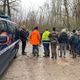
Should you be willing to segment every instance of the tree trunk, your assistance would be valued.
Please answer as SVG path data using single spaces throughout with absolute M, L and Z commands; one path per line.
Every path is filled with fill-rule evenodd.
M 8 12 L 8 16 L 12 17 L 11 16 L 10 8 L 9 4 L 9 0 L 7 0 L 7 4 Z
M 3 10 L 5 16 L 6 10 L 6 0 L 4 0 L 3 3 Z
M 65 26 L 69 29 L 70 28 L 69 19 L 69 14 L 67 6 L 67 0 L 64 0 L 65 11 L 66 21 L 67 25 Z

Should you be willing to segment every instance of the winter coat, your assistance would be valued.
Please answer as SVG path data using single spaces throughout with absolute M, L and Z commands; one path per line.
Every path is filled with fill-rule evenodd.
M 79 39 L 77 35 L 75 34 L 70 38 L 69 42 L 72 48 L 75 52 L 78 52 L 78 47 Z
M 57 44 L 58 42 L 58 36 L 57 32 L 54 32 L 54 31 L 50 34 L 49 38 L 50 37 L 51 44 L 52 43 Z
M 68 38 L 67 33 L 63 32 L 62 32 L 59 37 L 58 39 L 59 43 L 66 43 L 67 45 L 68 42 Z
M 20 32 L 20 38 L 22 42 L 25 42 L 27 39 L 26 30 L 22 29 Z
M 33 45 L 39 45 L 40 43 L 40 34 L 38 30 L 33 30 L 30 35 L 30 43 Z
M 50 41 L 49 34 L 50 36 L 50 32 L 47 30 L 48 31 L 44 31 L 42 35 L 42 41 L 44 42 L 47 41 L 45 42 Z

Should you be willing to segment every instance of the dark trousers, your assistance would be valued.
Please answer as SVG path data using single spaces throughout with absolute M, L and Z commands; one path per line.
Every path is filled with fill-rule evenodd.
M 45 57 L 49 57 L 50 55 L 49 44 L 50 43 L 43 43 L 44 49 L 44 53 Z
M 26 41 L 22 41 L 22 54 L 24 54 L 26 45 Z
M 52 58 L 58 59 L 57 58 L 56 47 L 57 45 L 53 43 L 51 43 L 51 48 Z
M 38 45 L 33 45 L 33 49 L 32 52 L 35 57 L 36 55 L 36 53 L 38 57 L 39 55 L 39 50 Z
M 76 46 L 72 46 L 72 50 L 73 58 L 76 58 L 77 54 L 77 50 Z

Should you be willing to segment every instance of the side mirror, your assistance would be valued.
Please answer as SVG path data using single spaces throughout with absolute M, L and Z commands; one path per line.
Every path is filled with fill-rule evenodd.
M 0 36 L 0 43 L 5 43 L 7 40 L 7 36 Z

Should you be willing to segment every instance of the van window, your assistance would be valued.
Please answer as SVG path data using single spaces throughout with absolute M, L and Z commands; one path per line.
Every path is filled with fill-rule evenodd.
M 16 29 L 15 25 L 13 23 L 9 23 L 8 21 L 8 31 L 12 33 L 15 33 L 15 29 Z
M 12 42 L 16 41 L 15 40 L 16 34 L 16 25 L 13 23 L 8 22 L 7 25 L 8 23 L 8 29 L 9 35 L 12 35 Z
M 0 21 L 0 35 L 2 31 L 6 31 L 7 33 L 7 27 L 5 22 L 4 21 Z

